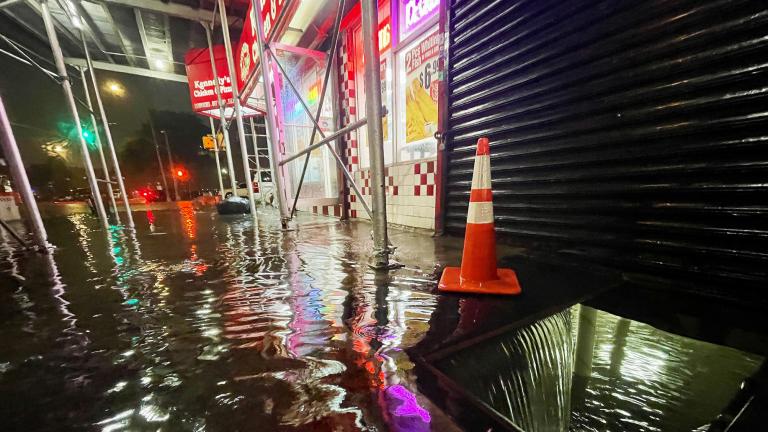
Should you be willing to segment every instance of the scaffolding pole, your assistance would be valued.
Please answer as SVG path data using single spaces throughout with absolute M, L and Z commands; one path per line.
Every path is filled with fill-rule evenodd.
M 20 194 L 26 212 L 28 225 L 32 233 L 35 244 L 39 247 L 41 251 L 47 251 L 48 245 L 47 238 L 47 234 L 29 182 L 9 120 L 3 102 L 1 95 L 0 98 L 0 141 L 5 159 L 9 167 L 9 170 L 14 183 Z
M 89 183 L 97 214 L 104 229 L 107 230 L 109 225 L 91 160 L 89 154 L 87 143 L 83 135 L 82 127 L 74 97 L 56 32 L 51 14 L 46 0 L 41 1 L 41 9 L 44 23 L 59 77 L 62 85 L 70 112 L 73 118 L 74 125 L 77 130 L 83 156 L 86 171 L 86 175 Z
M 321 115 L 330 78 L 330 73 L 335 63 L 333 60 L 335 56 L 338 42 L 338 36 L 340 23 L 345 7 L 345 0 L 341 0 L 337 11 L 337 15 L 334 24 L 330 50 L 326 60 L 326 67 L 323 84 L 316 114 L 313 118 L 302 98 L 298 93 L 292 83 L 290 83 L 292 88 L 300 100 L 307 111 L 307 115 L 312 119 L 314 124 L 309 143 L 312 144 L 318 131 L 324 139 L 325 137 L 318 124 Z M 295 213 L 306 173 L 310 159 L 310 154 L 308 153 L 305 158 L 300 178 L 296 190 L 290 216 L 293 217 Z M 289 77 L 276 60 L 286 78 L 290 82 Z M 341 169 L 347 171 L 342 163 Z M 327 146 L 332 150 L 331 143 Z
M 286 72 L 277 60 L 274 60 L 280 71 L 299 101 L 304 110 L 314 124 L 313 131 L 310 142 L 314 141 L 315 133 L 319 131 L 322 141 L 320 142 L 325 143 L 328 150 L 334 158 L 337 164 L 356 195 L 371 219 L 374 219 L 371 210 L 349 171 L 331 143 L 322 131 L 318 122 L 320 111 L 317 112 L 317 119 L 313 117 L 308 107 L 297 89 L 288 76 Z M 299 197 L 301 184 L 303 180 L 310 156 L 310 152 L 307 152 L 298 190 L 297 188 L 296 194 L 291 212 L 291 217 L 293 217 Z M 322 109 L 322 98 L 321 100 L 319 109 Z
M 254 219 L 257 217 L 253 187 L 253 182 L 250 170 L 244 124 L 237 86 L 237 80 L 229 32 L 224 0 L 218 0 L 225 48 L 234 102 L 235 117 L 239 140 L 245 179 L 251 213 Z
M 217 175 L 219 187 L 219 195 L 223 197 L 223 192 L 224 188 L 219 157 L 219 145 L 217 135 L 213 118 L 209 116 L 210 127 L 214 142 L 214 152 L 216 164 Z
M 287 192 L 285 188 L 278 163 L 278 159 L 280 155 L 279 148 L 280 135 L 275 123 L 276 119 L 275 107 L 273 105 L 272 78 L 269 72 L 270 69 L 265 47 L 266 41 L 261 14 L 259 13 L 254 13 L 255 20 L 257 28 L 257 48 L 258 48 L 266 106 L 266 114 L 265 118 L 269 139 L 269 143 L 271 150 L 270 161 L 278 204 L 281 220 L 282 227 L 287 229 L 290 217 L 287 205 Z M 261 11 L 260 3 L 255 0 L 251 0 L 251 6 L 253 11 Z
M 107 189 L 110 199 L 110 203 L 114 211 L 115 219 L 119 225 L 120 222 L 117 205 L 114 196 L 114 192 L 110 180 L 110 176 L 103 150 L 103 146 L 98 129 L 98 125 L 94 113 L 89 91 L 84 68 L 78 66 L 81 76 L 86 102 L 90 112 L 91 121 L 94 128 L 94 133 L 100 161 Z
M 99 87 L 89 50 L 86 44 L 84 36 L 81 31 L 81 36 L 86 57 L 87 65 L 93 86 L 95 97 L 103 125 L 104 130 L 107 141 L 107 146 L 114 170 L 117 181 L 119 191 L 125 208 L 128 227 L 132 230 L 135 226 L 130 205 L 129 198 L 124 182 L 109 124 L 106 114 Z M 110 192 L 110 196 L 115 207 L 115 215 L 119 223 L 118 212 L 111 189 L 111 184 L 108 183 Z M 84 86 L 87 88 L 86 80 L 83 77 Z M 105 168 L 105 174 L 108 169 Z M 90 100 L 88 103 L 90 108 Z M 100 152 L 102 151 L 100 146 Z
M 364 68 L 364 85 L 366 97 L 366 117 L 371 120 L 367 127 L 367 135 L 370 151 L 370 160 L 372 184 L 371 186 L 373 210 L 374 259 L 371 267 L 377 269 L 385 269 L 390 267 L 389 257 L 390 251 L 387 228 L 383 141 L 381 96 L 380 57 L 377 34 L 378 24 L 378 2 L 374 0 L 361 0 L 362 27 L 364 56 L 366 60 Z
M 215 92 L 217 97 L 217 101 L 219 108 L 222 133 L 224 137 L 228 174 L 233 196 L 236 196 L 237 187 L 235 174 L 228 128 L 226 122 L 226 115 L 217 69 L 215 64 L 215 60 L 211 35 L 212 23 L 210 28 L 203 23 L 203 27 L 205 28 L 211 66 L 213 71 Z M 222 189 L 222 197 L 224 197 L 224 193 Z M 236 82 L 231 84 L 236 86 Z
M 256 180 L 261 198 L 262 207 L 265 206 L 265 197 L 261 182 L 261 169 L 259 153 L 257 136 L 255 127 L 255 123 L 252 116 L 250 122 L 251 131 L 255 156 L 255 161 L 257 173 L 256 176 Z

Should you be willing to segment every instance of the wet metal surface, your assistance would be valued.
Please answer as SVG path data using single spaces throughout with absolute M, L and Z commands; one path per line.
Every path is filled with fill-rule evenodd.
M 135 213 L 139 228 L 135 235 L 116 228 L 104 234 L 90 215 L 74 215 L 45 221 L 56 253 L 49 255 L 22 254 L 5 234 L 0 244 L 0 431 L 97 430 L 109 431 L 455 431 L 458 425 L 476 431 L 482 422 L 465 422 L 464 416 L 489 414 L 466 400 L 468 393 L 521 429 L 531 431 L 601 430 L 632 431 L 683 430 L 717 414 L 743 378 L 753 371 L 762 358 L 729 348 L 692 340 L 604 312 L 573 305 L 616 285 L 615 274 L 593 275 L 590 269 L 557 267 L 543 264 L 506 263 L 517 269 L 524 293 L 512 298 L 437 295 L 435 266 L 458 263 L 462 240 L 391 230 L 391 242 L 399 247 L 395 256 L 405 267 L 388 273 L 374 273 L 368 266 L 373 248 L 369 225 L 301 214 L 299 231 L 281 232 L 277 212 L 260 209 L 257 231 L 247 215 L 224 217 L 184 205 L 177 211 Z
M 705 430 L 740 389 L 742 382 L 756 372 L 764 360 L 761 356 L 672 334 L 647 325 L 582 305 L 577 305 L 521 328 L 439 361 L 437 366 L 466 389 L 521 429 L 527 431 L 615 431 L 640 432 Z

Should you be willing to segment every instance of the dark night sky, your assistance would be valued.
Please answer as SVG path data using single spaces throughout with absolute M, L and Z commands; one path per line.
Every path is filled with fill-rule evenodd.
M 55 131 L 59 122 L 71 122 L 71 117 L 65 101 L 62 89 L 58 85 L 34 68 L 18 62 L 5 56 L 0 56 L 0 89 L 11 121 L 20 125 L 14 125 L 14 130 L 26 164 L 42 161 L 43 153 L 39 148 L 40 140 L 51 135 Z M 191 112 L 187 85 L 182 83 L 166 81 L 133 75 L 97 70 L 97 77 L 102 85 L 109 80 L 119 81 L 127 91 L 121 99 L 107 92 L 101 92 L 110 123 L 118 123 L 112 126 L 113 137 L 118 148 L 127 140 L 135 136 L 142 124 L 147 122 L 149 109 L 183 112 Z M 79 73 L 71 67 L 68 71 L 75 87 L 74 91 L 77 97 L 84 99 Z M 81 109 L 81 117 L 88 115 Z

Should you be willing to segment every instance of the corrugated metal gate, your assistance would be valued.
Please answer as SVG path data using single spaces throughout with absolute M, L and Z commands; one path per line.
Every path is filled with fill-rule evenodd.
M 720 286 L 714 292 L 743 299 L 760 299 L 765 286 L 768 273 L 768 3 L 761 1 L 671 1 L 453 0 L 449 7 L 449 130 L 447 134 L 448 167 L 445 223 L 448 231 L 461 232 L 465 224 L 475 142 L 479 136 L 490 136 L 491 143 L 496 225 L 502 240 L 521 242 L 538 249 L 614 266 L 630 272 Z

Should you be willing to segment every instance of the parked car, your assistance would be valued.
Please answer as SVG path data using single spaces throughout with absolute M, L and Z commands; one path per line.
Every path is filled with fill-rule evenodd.
M 273 187 L 271 176 L 271 173 L 267 170 L 261 170 L 261 186 L 264 190 L 264 198 L 271 204 L 273 197 L 272 195 Z M 244 181 L 237 185 L 238 187 L 235 193 L 238 197 L 248 198 L 248 190 Z M 262 191 L 259 190 L 259 184 L 254 180 L 252 185 L 255 198 L 259 202 L 262 198 Z M 224 199 L 230 197 L 233 195 L 231 188 L 225 188 L 223 192 Z

